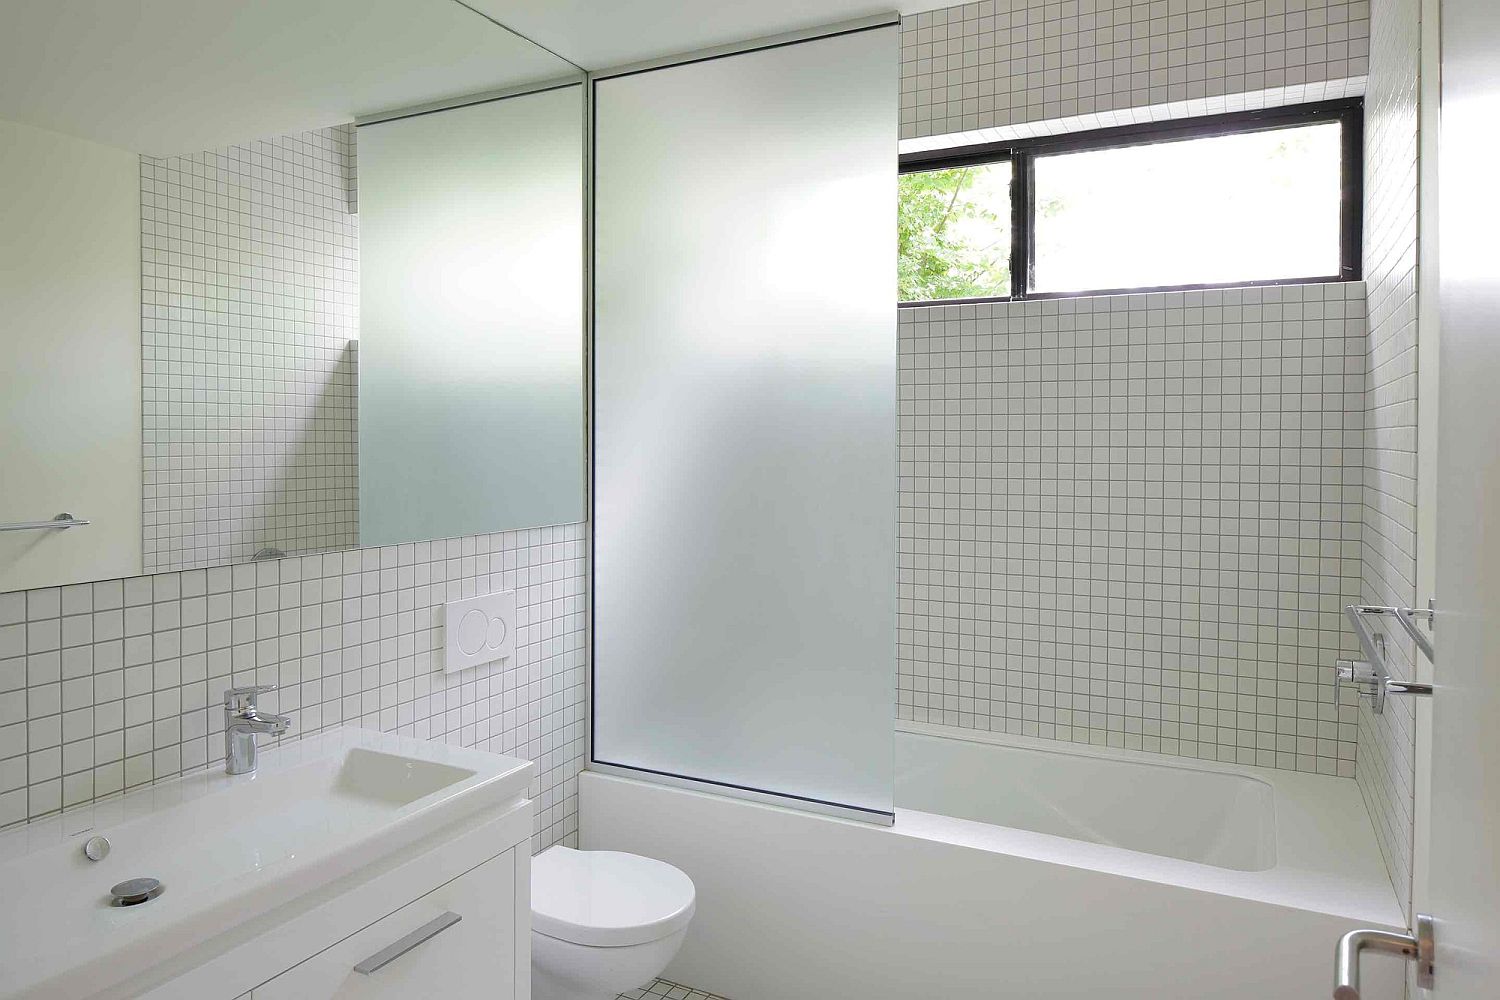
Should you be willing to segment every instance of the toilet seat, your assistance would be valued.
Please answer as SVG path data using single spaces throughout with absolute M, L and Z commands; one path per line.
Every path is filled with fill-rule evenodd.
M 687 875 L 673 866 L 654 859 L 613 851 L 580 851 L 556 845 L 532 859 L 532 925 L 535 932 L 570 943 L 595 947 L 621 947 L 661 940 L 685 928 L 693 915 L 696 890 Z

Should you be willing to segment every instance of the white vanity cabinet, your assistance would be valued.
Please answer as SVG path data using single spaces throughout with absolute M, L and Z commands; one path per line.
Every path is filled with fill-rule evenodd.
M 518 922 L 529 932 L 526 914 L 517 913 L 527 894 L 516 891 L 530 876 L 524 845 L 487 862 L 353 934 L 253 990 L 253 1000 L 401 1000 L 439 993 L 446 1000 L 490 1000 L 501 997 L 529 998 L 529 942 L 516 933 Z
M 210 956 L 192 955 L 160 973 L 150 988 L 113 995 L 148 1000 L 340 1000 L 389 1000 L 437 996 L 450 1000 L 530 1000 L 530 865 L 531 801 L 522 799 L 501 812 L 486 811 L 422 844 L 394 863 L 360 871 L 323 892 L 296 914 L 270 924 L 246 926 L 228 947 L 212 947 Z

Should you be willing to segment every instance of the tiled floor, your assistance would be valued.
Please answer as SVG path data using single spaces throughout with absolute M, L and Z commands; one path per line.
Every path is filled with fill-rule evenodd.
M 727 998 L 693 989 L 689 987 L 659 979 L 646 987 L 620 994 L 617 1000 L 727 1000 Z

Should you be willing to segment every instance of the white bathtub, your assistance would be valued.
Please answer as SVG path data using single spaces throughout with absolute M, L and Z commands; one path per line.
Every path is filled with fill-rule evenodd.
M 1148 1000 L 1278 1000 L 1329 996 L 1335 939 L 1352 926 L 1400 927 L 1404 922 L 1375 845 L 1373 830 L 1354 781 L 1005 737 L 983 742 L 935 727 L 903 723 L 897 738 L 897 824 L 886 828 L 591 772 L 580 779 L 582 847 L 623 850 L 660 857 L 686 870 L 698 886 L 698 910 L 683 948 L 666 975 L 738 1000 L 917 1000 L 925 997 Z M 1401 964 L 1372 955 L 1365 968 L 1367 1000 L 1398 1000 L 1403 993 Z

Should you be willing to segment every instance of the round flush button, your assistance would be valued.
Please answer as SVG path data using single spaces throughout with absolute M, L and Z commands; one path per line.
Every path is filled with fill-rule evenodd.
M 458 645 L 465 655 L 473 655 L 479 652 L 486 643 L 488 627 L 488 616 L 480 609 L 471 609 L 460 620 L 458 630 Z
M 504 642 L 507 630 L 505 621 L 497 616 L 489 621 L 487 641 L 489 649 L 499 649 Z

